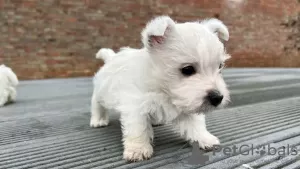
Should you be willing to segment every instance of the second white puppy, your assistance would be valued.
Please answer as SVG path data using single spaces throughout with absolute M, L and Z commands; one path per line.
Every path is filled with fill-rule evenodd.
M 122 126 L 124 151 L 123 155 L 124 159 L 131 161 L 138 161 L 152 157 L 153 151 L 152 143 L 153 135 L 152 124 L 158 124 L 170 122 L 176 127 L 179 133 L 187 140 L 192 142 L 197 141 L 200 147 L 205 149 L 219 144 L 218 138 L 208 132 L 206 128 L 204 113 L 219 107 L 226 105 L 229 100 L 229 93 L 221 74 L 225 61 L 230 57 L 226 53 L 223 44 L 220 39 L 229 40 L 229 34 L 226 26 L 220 21 L 216 19 L 211 19 L 200 22 L 195 22 L 177 23 L 167 16 L 162 16 L 154 19 L 148 23 L 142 34 L 142 41 L 145 47 L 141 49 L 123 48 L 120 52 L 115 53 L 110 49 L 102 49 L 97 53 L 96 57 L 101 58 L 105 61 L 105 65 L 98 71 L 94 78 L 94 90 L 91 102 L 91 119 L 90 123 L 91 127 L 99 127 L 108 125 L 109 121 L 107 109 L 113 109 L 121 113 L 120 119 Z
M 14 72 L 8 67 L 2 64 L 1 66 L 0 64 L 0 106 L 1 108 L 4 104 L 15 101 L 17 93 L 16 90 L 16 86 L 19 84 L 18 79 Z

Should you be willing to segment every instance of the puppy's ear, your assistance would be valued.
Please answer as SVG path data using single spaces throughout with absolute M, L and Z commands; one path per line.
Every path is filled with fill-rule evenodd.
M 232 57 L 230 56 L 232 55 L 226 54 L 224 58 L 224 61 L 228 60 Z
M 210 20 L 205 20 L 200 23 L 201 24 L 205 26 L 211 31 L 214 33 L 217 33 L 218 37 L 223 40 L 228 41 L 229 39 L 229 34 L 228 29 L 223 23 L 223 22 L 217 19 L 208 19 Z
M 175 22 L 168 16 L 160 16 L 155 18 L 147 24 L 145 28 L 142 32 L 142 41 L 144 45 L 145 46 L 149 48 L 154 47 L 157 45 L 163 44 L 166 40 L 171 31 L 173 30 L 175 26 Z

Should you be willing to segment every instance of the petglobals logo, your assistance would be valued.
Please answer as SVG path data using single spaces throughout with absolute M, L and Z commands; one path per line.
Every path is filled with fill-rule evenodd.
M 264 145 L 256 146 L 252 144 L 248 145 L 247 144 L 238 146 L 236 145 L 225 147 L 227 146 L 221 147 L 223 146 L 214 146 L 214 147 L 211 151 L 211 153 L 208 153 L 200 149 L 198 144 L 199 143 L 195 142 L 191 145 L 193 146 L 192 153 L 188 161 L 189 164 L 195 165 L 199 164 L 203 165 L 207 164 L 211 161 L 210 158 L 212 158 L 217 155 L 233 156 L 237 155 L 248 156 L 255 156 L 274 155 L 285 156 L 289 155 L 296 156 L 300 154 L 299 149 L 295 145 L 277 146 L 269 144 Z
M 297 147 L 293 145 L 290 145 L 278 147 L 273 146 L 270 144 L 266 144 L 268 145 L 253 146 L 255 145 L 242 145 L 238 146 L 234 145 L 230 147 L 218 147 L 216 146 L 213 152 L 213 155 L 216 155 L 216 153 L 221 153 L 227 156 L 231 156 L 240 154 L 243 155 L 262 155 L 260 156 L 267 155 L 281 155 L 279 156 L 294 155 L 294 156 L 298 155 Z

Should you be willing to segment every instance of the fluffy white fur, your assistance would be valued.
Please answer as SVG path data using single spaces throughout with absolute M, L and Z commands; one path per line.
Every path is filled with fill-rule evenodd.
M 152 143 L 153 135 L 152 124 L 160 124 L 168 122 L 172 123 L 177 129 L 180 134 L 188 141 L 198 141 L 200 148 L 210 148 L 214 145 L 220 144 L 218 138 L 208 132 L 206 128 L 205 119 L 205 113 L 216 108 L 223 107 L 229 100 L 229 93 L 225 83 L 220 72 L 222 68 L 219 68 L 230 56 L 226 53 L 223 44 L 220 39 L 229 40 L 229 34 L 226 26 L 220 21 L 216 19 L 211 19 L 200 22 L 195 22 L 177 23 L 167 16 L 160 16 L 149 22 L 142 33 L 142 41 L 144 45 L 143 49 L 122 48 L 117 54 L 110 49 L 101 49 L 95 57 L 104 59 L 105 64 L 97 73 L 94 78 L 94 89 L 91 101 L 91 116 L 90 127 L 96 127 L 107 126 L 109 122 L 108 110 L 113 109 L 121 113 L 120 119 L 122 126 L 124 151 L 123 155 L 124 159 L 131 161 L 137 161 L 146 159 L 151 157 L 153 153 Z M 208 103 L 207 98 L 208 92 L 212 90 L 217 90 L 224 96 L 221 104 L 216 107 Z M 186 65 L 193 65 L 196 69 L 196 73 L 187 77 L 182 74 L 181 69 Z
M 18 79 L 14 72 L 8 67 L 4 65 L 0 65 L 0 107 L 4 106 L 4 104 L 15 101 L 17 93 L 16 90 L 16 86 L 19 84 Z

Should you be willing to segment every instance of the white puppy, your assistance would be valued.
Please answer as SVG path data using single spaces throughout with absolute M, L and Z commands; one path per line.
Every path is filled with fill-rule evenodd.
M 7 68 L 4 64 L 0 65 L 0 107 L 1 107 L 6 103 L 15 101 L 17 93 L 16 90 L 16 86 L 19 84 L 18 79 L 14 72 L 8 67 Z
M 108 125 L 109 121 L 107 109 L 113 109 L 121 113 L 120 119 L 122 126 L 124 151 L 123 155 L 124 159 L 131 161 L 137 161 L 150 158 L 153 153 L 152 143 L 153 135 L 152 124 L 159 124 L 170 122 L 176 127 L 179 133 L 187 140 L 192 142 L 197 141 L 200 147 L 205 149 L 219 144 L 218 138 L 208 132 L 206 128 L 204 113 L 215 108 L 224 106 L 229 100 L 229 93 L 221 74 L 224 63 L 230 57 L 225 51 L 223 44 L 220 39 L 228 41 L 229 34 L 226 26 L 220 21 L 216 19 L 211 19 L 200 22 L 195 22 L 177 23 L 167 16 L 160 16 L 149 22 L 142 33 L 142 41 L 144 45 L 143 49 L 122 48 L 119 53 L 115 53 L 110 49 L 101 49 L 96 55 L 97 58 L 102 58 L 106 64 L 97 72 L 94 78 L 94 89 L 91 104 L 91 116 L 90 127 L 99 127 Z

